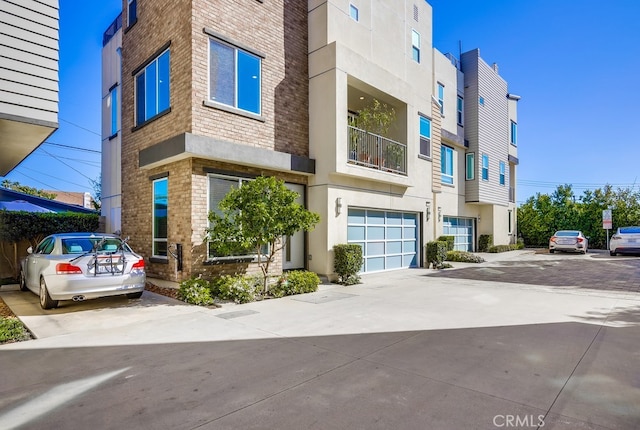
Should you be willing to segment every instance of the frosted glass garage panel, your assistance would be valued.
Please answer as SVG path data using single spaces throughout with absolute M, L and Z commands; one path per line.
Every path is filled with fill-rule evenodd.
M 387 234 L 386 238 L 389 240 L 402 239 L 402 228 L 400 227 L 387 227 Z
M 390 212 L 387 215 L 387 225 L 401 225 L 402 223 L 402 213 Z
M 369 258 L 366 260 L 366 264 L 365 264 L 367 273 L 368 272 L 379 271 L 385 270 L 385 257 L 377 257 L 373 258 Z
M 388 256 L 386 261 L 387 269 L 398 269 L 403 267 L 402 261 L 402 257 L 403 256 L 400 255 L 396 256 Z
M 385 237 L 385 228 L 383 227 L 373 227 L 369 226 L 367 229 L 367 240 L 383 240 Z
M 415 226 L 417 222 L 416 219 L 416 215 L 414 214 L 410 214 L 407 213 L 403 214 L 404 223 L 405 227 L 406 225 L 410 225 Z
M 365 210 L 349 209 L 348 214 L 348 223 L 351 224 L 365 224 Z
M 368 211 L 367 214 L 367 224 L 371 224 L 384 225 L 386 220 L 385 216 L 385 212 L 379 211 Z
M 364 240 L 365 238 L 365 227 L 363 226 L 349 226 L 347 231 L 348 235 L 348 241 L 357 241 Z
M 387 242 L 387 246 L 386 253 L 389 254 L 401 254 L 403 251 L 403 245 L 401 241 L 394 241 L 392 242 Z
M 369 256 L 373 256 L 384 255 L 385 253 L 385 246 L 384 242 L 368 242 L 366 248 L 366 255 Z
M 414 228 L 408 227 L 404 227 L 404 239 L 416 239 L 417 233 L 416 229 Z

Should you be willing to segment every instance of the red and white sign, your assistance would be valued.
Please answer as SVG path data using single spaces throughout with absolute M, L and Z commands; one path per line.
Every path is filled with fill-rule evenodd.
M 612 229 L 612 211 L 609 209 L 605 210 L 603 210 L 602 218 L 603 222 L 603 229 L 607 230 Z

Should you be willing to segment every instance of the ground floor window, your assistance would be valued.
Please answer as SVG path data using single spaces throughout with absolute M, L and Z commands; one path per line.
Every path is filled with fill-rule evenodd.
M 470 218 L 462 218 L 443 216 L 443 235 L 450 236 L 454 236 L 454 250 L 473 252 L 473 240 L 474 220 Z
M 153 232 L 153 256 L 167 258 L 168 220 L 168 177 L 153 180 L 153 210 L 152 214 Z
M 418 214 L 410 212 L 396 212 L 380 210 L 348 208 L 348 242 L 360 245 L 363 250 L 364 262 L 361 272 L 371 272 L 402 268 L 415 267 L 419 265 L 418 242 L 419 238 L 418 229 Z

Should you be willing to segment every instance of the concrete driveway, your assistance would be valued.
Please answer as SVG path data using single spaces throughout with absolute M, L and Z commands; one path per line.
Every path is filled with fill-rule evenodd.
M 35 295 L 0 289 L 1 298 L 40 336 L 37 340 L 0 346 L 0 428 L 132 428 L 389 429 L 486 429 L 509 428 L 579 429 L 640 429 L 640 301 L 640 258 L 610 257 L 601 252 L 585 256 L 537 254 L 530 251 L 519 251 L 486 257 L 492 260 L 479 265 L 457 264 L 455 270 L 416 269 L 365 275 L 361 285 L 346 287 L 327 285 L 316 293 L 217 309 L 197 308 L 146 291 L 142 299 L 78 303 L 53 311 L 39 311 Z M 570 281 L 581 277 L 586 269 L 601 281 L 586 284 Z

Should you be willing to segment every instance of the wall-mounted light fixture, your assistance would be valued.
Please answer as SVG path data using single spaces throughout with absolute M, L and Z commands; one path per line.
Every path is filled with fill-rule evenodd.
M 477 220 L 479 224 L 481 220 L 481 218 L 480 213 L 479 215 L 478 213 Z
M 340 215 L 341 214 L 342 206 L 342 202 L 341 197 L 338 197 L 337 199 L 336 197 L 335 208 L 336 215 Z
M 440 222 L 442 218 L 442 208 L 440 207 L 439 206 L 437 210 L 438 212 L 438 221 Z
M 431 212 L 431 202 L 427 201 L 425 202 L 426 206 L 426 221 L 428 221 L 430 220 Z

